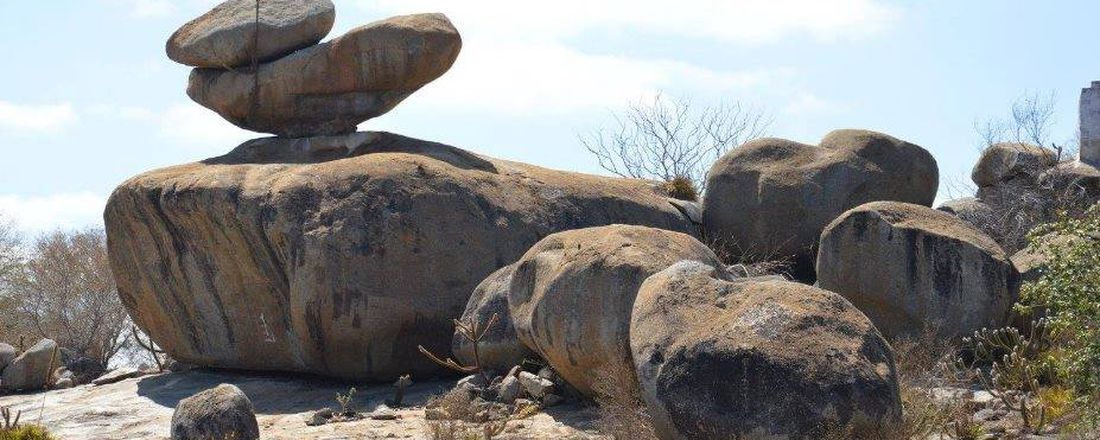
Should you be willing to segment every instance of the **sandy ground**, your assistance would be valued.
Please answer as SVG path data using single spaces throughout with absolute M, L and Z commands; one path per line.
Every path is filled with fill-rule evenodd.
M 117 439 L 160 440 L 169 438 L 170 422 L 174 407 L 179 400 L 222 383 L 235 384 L 250 397 L 256 409 L 263 439 L 295 439 L 342 440 L 387 438 L 428 440 L 423 405 L 431 397 L 451 388 L 455 382 L 439 381 L 418 383 L 410 387 L 406 402 L 410 407 L 399 410 L 400 419 L 391 421 L 366 420 L 307 427 L 305 421 L 318 409 L 335 406 L 335 394 L 347 391 L 349 385 L 290 376 L 262 376 L 210 371 L 190 372 L 148 376 L 103 386 L 86 386 L 43 393 L 0 397 L 0 405 L 23 411 L 23 422 L 43 424 L 61 439 Z M 562 405 L 528 418 L 509 422 L 507 432 L 494 439 L 599 439 L 593 428 L 594 410 L 573 405 Z M 392 396 L 392 386 L 358 386 L 356 405 L 362 412 L 370 411 Z

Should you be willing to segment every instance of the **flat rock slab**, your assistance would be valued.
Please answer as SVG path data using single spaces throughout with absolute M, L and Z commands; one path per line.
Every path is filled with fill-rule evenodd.
M 411 406 L 394 410 L 396 420 L 364 420 L 310 427 L 305 423 L 314 412 L 322 408 L 337 406 L 333 396 L 347 391 L 351 385 L 303 377 L 246 375 L 203 370 L 148 376 L 102 386 L 84 386 L 45 393 L 0 397 L 0 405 L 23 411 L 25 422 L 43 424 L 60 439 L 145 440 L 168 440 L 173 409 L 180 400 L 223 383 L 235 385 L 248 395 L 255 406 L 262 438 L 266 440 L 323 439 L 327 440 L 391 438 L 420 440 L 429 438 L 425 431 L 424 404 L 431 396 L 441 394 L 455 385 L 453 381 L 418 382 L 409 388 L 406 400 Z M 589 433 L 596 416 L 594 410 L 565 405 L 520 421 L 509 422 L 510 432 L 495 439 L 551 439 L 568 438 L 581 440 L 599 437 Z M 356 384 L 358 391 L 355 404 L 363 413 L 379 407 L 392 396 L 393 389 L 390 385 L 367 386 Z
M 220 4 L 209 12 L 185 24 L 170 37 L 166 45 L 167 56 L 175 61 L 188 66 L 226 69 L 251 65 L 254 56 L 258 62 L 272 61 L 298 50 L 317 44 L 330 32 L 335 20 L 335 7 L 330 0 L 264 0 L 259 2 L 260 7 L 257 21 L 256 0 L 229 0 Z M 254 49 L 257 39 L 260 47 Z
M 120 368 L 109 372 L 92 381 L 92 385 L 105 385 L 119 382 L 123 380 L 140 377 L 146 374 L 143 371 L 132 368 Z
M 187 93 L 196 102 L 214 111 L 241 128 L 293 138 L 352 133 L 360 123 L 388 112 L 411 94 L 448 71 L 457 58 L 461 48 L 460 34 L 443 14 L 418 14 L 390 18 L 359 27 L 331 41 L 299 51 L 289 56 L 260 66 L 257 73 L 216 69 L 195 69 L 190 76 Z

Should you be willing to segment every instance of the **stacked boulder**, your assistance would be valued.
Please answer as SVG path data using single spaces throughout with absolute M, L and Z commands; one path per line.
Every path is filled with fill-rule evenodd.
M 1053 220 L 1060 210 L 1081 211 L 1100 199 L 1100 171 L 1090 165 L 1074 160 L 1059 161 L 1058 155 L 1052 150 L 1038 146 L 1020 143 L 997 143 L 985 149 L 972 172 L 971 178 L 978 188 L 976 196 L 947 201 L 938 208 L 976 227 L 992 237 L 1011 254 L 1026 247 L 1026 234 L 1037 225 Z
M 756 139 L 734 149 L 716 162 L 709 172 L 703 211 L 703 227 L 706 238 L 723 252 L 736 258 L 788 259 L 793 263 L 792 274 L 804 281 L 813 282 L 814 261 L 818 239 L 826 225 L 847 210 L 868 202 L 886 200 L 932 206 L 938 187 L 938 167 L 930 153 L 918 146 L 884 134 L 861 130 L 839 130 L 829 133 L 816 147 L 782 139 Z
M 335 17 L 335 8 L 329 0 L 229 0 L 179 29 L 167 42 L 167 53 L 172 60 L 194 67 L 186 90 L 191 98 L 241 128 L 296 138 L 354 133 L 358 124 L 388 112 L 410 95 L 446 72 L 456 60 L 461 48 L 461 37 L 449 20 L 442 14 L 421 14 L 395 17 L 365 25 L 323 44 L 317 44 L 331 30 Z
M 900 418 L 900 401 L 892 351 L 872 323 L 849 302 L 834 293 L 775 277 L 739 278 L 726 269 L 710 249 L 690 235 L 640 226 L 613 225 L 557 233 L 542 240 L 514 264 L 486 280 L 479 290 L 502 292 L 500 301 L 472 300 L 465 316 L 478 317 L 506 311 L 506 328 L 491 342 L 501 353 L 535 352 L 567 383 L 586 396 L 596 396 L 610 384 L 628 386 L 640 393 L 663 439 L 790 438 L 815 438 L 825 426 L 844 426 L 856 429 L 890 425 Z M 457 344 L 454 351 L 462 354 L 468 348 Z
M 228 0 L 180 29 L 167 43 L 170 58 L 194 67 L 187 94 L 242 128 L 278 135 L 249 141 L 220 157 L 148 172 L 122 183 L 111 196 L 104 214 L 111 263 L 121 300 L 136 324 L 174 359 L 200 366 L 309 373 L 359 380 L 391 381 L 403 375 L 430 376 L 443 371 L 417 351 L 418 344 L 440 354 L 447 351 L 453 327 L 451 320 L 461 314 L 476 286 L 487 276 L 516 260 L 540 239 L 559 231 L 618 223 L 643 225 L 690 233 L 698 227 L 651 182 L 568 173 L 485 157 L 451 146 L 380 132 L 355 132 L 357 124 L 388 110 L 450 68 L 461 50 L 461 37 L 443 14 L 422 14 L 389 18 L 353 30 L 329 42 L 317 44 L 331 28 L 335 8 L 326 0 L 264 0 L 257 13 L 255 0 Z

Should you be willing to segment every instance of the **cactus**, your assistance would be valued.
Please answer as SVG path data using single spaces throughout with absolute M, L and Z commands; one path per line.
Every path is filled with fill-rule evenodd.
M 494 314 L 484 326 L 480 326 L 476 320 L 467 325 L 456 319 L 453 321 L 457 332 L 465 339 L 473 344 L 473 353 L 474 361 L 472 366 L 464 366 L 459 364 L 451 358 L 441 359 L 433 354 L 423 346 L 418 346 L 419 351 L 435 363 L 446 368 L 465 374 L 483 374 L 480 361 L 479 352 L 479 346 L 482 340 L 489 330 L 499 319 L 499 314 Z M 487 383 L 489 378 L 485 378 Z

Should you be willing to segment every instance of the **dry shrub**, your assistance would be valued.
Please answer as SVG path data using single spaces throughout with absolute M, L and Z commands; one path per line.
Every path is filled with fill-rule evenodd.
M 638 387 L 634 370 L 615 363 L 601 368 L 595 372 L 596 377 L 593 386 L 599 411 L 599 418 L 597 425 L 600 432 L 616 440 L 658 440 L 652 419 Z
M 473 416 L 473 400 L 470 392 L 461 388 L 455 388 L 442 395 L 430 399 L 426 406 L 428 408 L 441 410 L 451 420 L 470 420 Z
M 662 184 L 662 189 L 668 196 L 679 200 L 694 201 L 698 201 L 698 191 L 693 181 L 687 177 L 676 177 Z
M 54 440 L 57 438 L 52 435 L 43 427 L 35 425 L 27 425 L 15 428 L 7 429 L 0 429 L 0 440 Z
M 776 275 L 789 275 L 793 265 L 790 256 L 779 255 L 778 251 L 747 248 L 736 244 L 727 238 L 708 238 L 707 243 L 722 263 L 728 266 L 736 266 L 744 269 L 744 273 L 738 275 L 749 277 Z
M 503 432 L 506 426 L 506 421 L 489 422 L 482 424 L 467 424 L 460 421 L 450 420 L 444 421 L 431 421 L 427 423 L 426 430 L 431 440 L 491 440 Z

